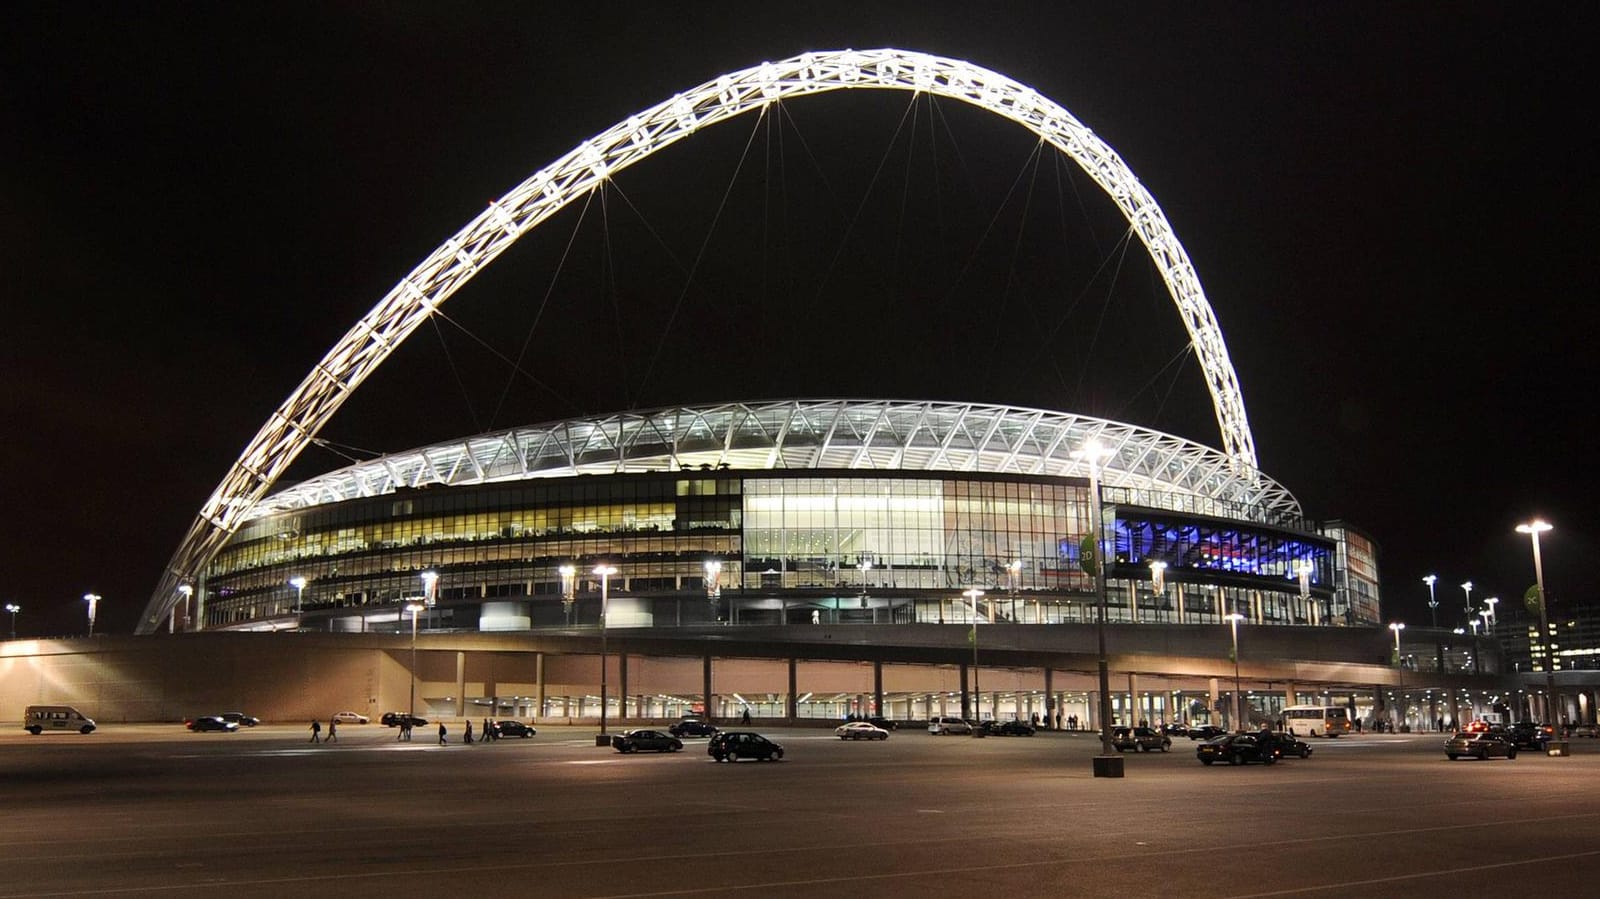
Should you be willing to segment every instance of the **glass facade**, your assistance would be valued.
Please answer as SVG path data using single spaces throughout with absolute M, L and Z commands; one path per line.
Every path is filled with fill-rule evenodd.
M 427 628 L 498 629 L 592 624 L 598 620 L 598 582 L 588 572 L 601 560 L 621 569 L 610 583 L 613 625 L 962 622 L 974 619 L 1035 623 L 1092 622 L 1093 579 L 1079 566 L 1080 546 L 1090 532 L 1088 486 L 1081 479 L 980 473 L 941 476 L 881 471 L 710 471 L 624 474 L 411 490 L 286 512 L 252 521 L 217 555 L 204 581 L 206 627 L 294 627 L 367 630 L 399 628 L 401 602 L 422 595 L 424 569 L 439 573 Z M 1145 623 L 1215 623 L 1232 610 L 1265 624 L 1374 624 L 1356 608 L 1338 601 L 1337 541 L 1313 532 L 1186 514 L 1142 490 L 1137 498 L 1106 491 L 1107 516 L 1114 524 L 1114 561 L 1108 573 L 1109 620 Z M 569 563 L 581 572 L 571 595 L 564 595 L 559 567 Z M 1151 580 L 1149 562 L 1169 563 L 1159 595 Z M 708 590 L 705 562 L 721 562 L 718 590 Z M 1296 574 L 1302 562 L 1312 566 L 1304 590 Z M 977 601 L 962 594 L 972 587 L 986 591 Z M 289 585 L 295 576 L 307 579 L 303 592 Z

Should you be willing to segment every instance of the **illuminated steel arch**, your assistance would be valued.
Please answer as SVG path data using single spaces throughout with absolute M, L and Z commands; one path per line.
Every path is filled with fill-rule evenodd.
M 1235 373 L 1213 313 L 1192 264 L 1157 203 L 1115 151 L 1061 106 L 1012 79 L 966 62 L 898 49 L 815 52 L 726 74 L 631 117 L 579 145 L 505 194 L 427 257 L 344 335 L 264 424 L 205 503 L 170 562 L 137 630 L 149 633 L 178 598 L 177 587 L 194 579 L 250 510 L 365 378 L 439 306 L 518 238 L 613 175 L 702 128 L 788 98 L 851 88 L 910 90 L 967 102 L 1021 125 L 1077 162 L 1119 207 L 1158 267 L 1190 336 L 1212 399 L 1226 454 L 1241 475 L 1253 477 L 1257 469 L 1255 451 Z

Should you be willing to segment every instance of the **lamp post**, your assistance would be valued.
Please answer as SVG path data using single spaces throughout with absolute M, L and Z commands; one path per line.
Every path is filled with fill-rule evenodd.
M 1470 594 L 1473 588 L 1473 583 L 1469 580 L 1460 585 L 1464 591 L 1466 596 L 1464 609 L 1466 616 L 1469 621 L 1473 620 L 1474 615 L 1470 600 Z
M 196 589 L 190 584 L 182 584 L 177 589 L 184 599 L 184 627 L 186 632 L 190 630 L 191 626 L 190 614 L 190 602 Z M 173 621 L 169 619 L 169 633 L 173 628 Z
M 723 564 L 721 560 L 709 559 L 703 562 L 705 588 L 713 619 L 714 619 L 720 599 L 721 587 L 720 581 Z M 730 606 L 730 624 L 732 616 L 732 610 Z
M 1099 461 L 1112 452 L 1091 440 L 1082 449 L 1071 453 L 1073 458 L 1086 461 L 1089 469 L 1090 493 L 1090 540 L 1085 541 L 1085 547 L 1090 550 L 1090 574 L 1094 577 L 1098 612 L 1097 624 L 1099 711 L 1102 752 L 1094 761 L 1094 775 L 1098 777 L 1122 777 L 1121 757 L 1111 743 L 1109 679 L 1105 632 L 1107 609 L 1103 556 L 1104 528 L 1099 485 Z
M 1238 622 L 1245 620 L 1245 615 L 1235 612 L 1223 617 L 1229 622 L 1232 636 L 1233 658 L 1235 673 L 1234 708 L 1234 730 L 1241 732 L 1245 730 L 1238 646 Z
M 1320 618 L 1310 600 L 1310 578 L 1315 568 L 1309 560 L 1300 560 L 1295 567 L 1301 601 L 1313 625 L 1321 624 Z
M 1008 590 L 1011 613 L 1011 622 L 1015 624 L 1018 620 L 1017 615 L 1017 594 L 1019 587 L 1021 571 L 1023 563 L 1019 557 L 1006 565 L 1008 580 Z
M 103 598 L 99 595 L 91 592 L 84 594 L 83 598 L 87 604 L 88 636 L 92 637 L 94 625 L 96 618 L 98 602 Z
M 20 604 L 12 603 L 7 603 L 4 607 L 5 611 L 10 614 L 11 618 L 10 637 L 11 640 L 16 640 L 16 616 L 21 610 Z
M 607 638 L 608 594 L 609 577 L 617 574 L 618 568 L 602 563 L 593 569 L 593 573 L 601 578 L 602 586 L 602 601 L 600 613 L 601 639 L 601 684 L 600 732 L 596 745 L 610 745 L 607 736 L 607 707 L 608 703 L 607 660 L 608 653 Z M 710 711 L 710 696 L 706 699 L 708 715 Z
M 1435 592 L 1435 585 L 1438 579 L 1437 575 L 1431 574 L 1422 578 L 1422 581 L 1427 585 L 1429 592 L 1429 599 L 1428 606 L 1430 610 L 1431 622 L 1434 628 L 1438 628 L 1437 615 L 1437 611 L 1438 604 Z
M 1484 600 L 1487 607 L 1487 613 L 1486 624 L 1492 631 L 1492 626 L 1497 625 L 1497 611 L 1496 607 L 1500 600 L 1498 597 L 1489 597 Z
M 427 607 L 421 602 L 414 601 L 405 604 L 405 611 L 411 612 L 412 620 L 410 656 L 411 654 L 410 675 L 410 692 L 409 715 L 415 717 L 415 699 L 417 679 L 416 652 L 417 624 L 418 617 Z
M 973 675 L 973 708 L 974 728 L 981 719 L 981 693 L 979 688 L 977 627 L 979 620 L 979 612 L 978 603 L 980 598 L 986 594 L 984 590 L 974 587 L 963 591 L 963 595 L 969 599 L 973 610 L 973 617 L 970 635 L 973 651 L 972 671 Z
M 575 603 L 576 583 L 576 567 L 571 564 L 562 564 L 557 569 L 560 580 L 562 603 L 567 625 L 571 627 L 573 608 Z
M 1153 600 L 1159 610 L 1161 602 L 1165 600 L 1165 572 L 1169 564 L 1162 561 L 1151 561 L 1149 565 L 1151 576 Z M 1183 623 L 1181 596 L 1177 609 L 1177 623 Z
M 303 605 L 303 592 L 307 584 L 307 579 L 301 575 L 295 575 L 289 579 L 289 584 L 297 590 L 297 597 L 294 612 L 297 616 L 301 614 Z
M 1553 675 L 1554 655 L 1551 636 L 1548 623 L 1547 600 L 1542 571 L 1542 562 L 1540 550 L 1540 534 L 1551 530 L 1553 526 L 1538 518 L 1531 522 L 1517 525 L 1516 532 L 1530 535 L 1536 578 L 1536 588 L 1539 607 L 1541 642 L 1544 647 L 1544 667 L 1546 678 L 1547 697 L 1551 720 L 1545 723 L 1554 728 L 1560 726 Z
M 1394 635 L 1394 657 L 1397 670 L 1399 698 L 1400 703 L 1404 704 L 1403 689 L 1403 662 L 1400 645 L 1400 632 L 1407 626 L 1401 622 L 1394 622 L 1387 625 Z M 1396 730 L 1404 725 L 1404 709 L 1396 709 Z

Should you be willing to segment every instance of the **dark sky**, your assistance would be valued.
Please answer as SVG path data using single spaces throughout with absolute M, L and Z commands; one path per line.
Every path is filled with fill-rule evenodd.
M 1386 615 L 1424 622 L 1422 574 L 1438 572 L 1445 623 L 1459 623 L 1463 579 L 1479 585 L 1473 596 L 1517 596 L 1532 580 L 1529 546 L 1511 527 L 1537 514 L 1557 525 L 1544 544 L 1553 599 L 1594 598 L 1600 517 L 1583 447 L 1592 435 L 1597 311 L 1592 39 L 1599 19 L 1592 4 L 1023 4 L 799 3 L 792 12 L 753 12 L 754 4 L 358 4 L 11 4 L 0 24 L 0 434 L 0 598 L 22 604 L 21 635 L 81 633 L 85 591 L 103 594 L 99 628 L 128 632 L 195 511 L 251 436 L 323 353 L 403 275 L 492 200 L 590 135 L 715 75 L 810 50 L 894 46 L 966 59 L 1023 81 L 1066 107 L 1117 150 L 1162 205 L 1198 270 L 1238 370 L 1263 469 L 1298 495 L 1309 517 L 1352 521 L 1381 544 Z M 1220 444 L 1199 373 L 1153 267 L 1102 194 L 1019 128 L 952 103 L 880 91 L 790 101 L 774 116 L 734 120 L 643 162 L 581 212 L 571 208 L 520 242 L 415 334 L 337 415 L 322 436 L 361 450 L 391 451 L 498 427 L 675 403 L 820 395 L 965 400 L 1084 411 Z M 314 447 L 292 473 L 303 478 L 345 461 Z M 523 377 L 496 358 L 527 344 Z

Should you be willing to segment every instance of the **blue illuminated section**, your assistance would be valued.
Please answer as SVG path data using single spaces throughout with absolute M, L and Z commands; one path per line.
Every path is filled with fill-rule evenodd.
M 1145 568 L 1154 560 L 1167 563 L 1167 577 L 1181 580 L 1184 571 L 1298 582 L 1298 569 L 1303 562 L 1311 562 L 1310 585 L 1319 592 L 1332 590 L 1335 553 L 1334 540 L 1296 532 L 1248 525 L 1239 522 L 1181 516 L 1170 512 L 1119 507 L 1114 527 L 1114 556 L 1116 569 Z M 1078 548 L 1063 546 L 1075 556 Z

